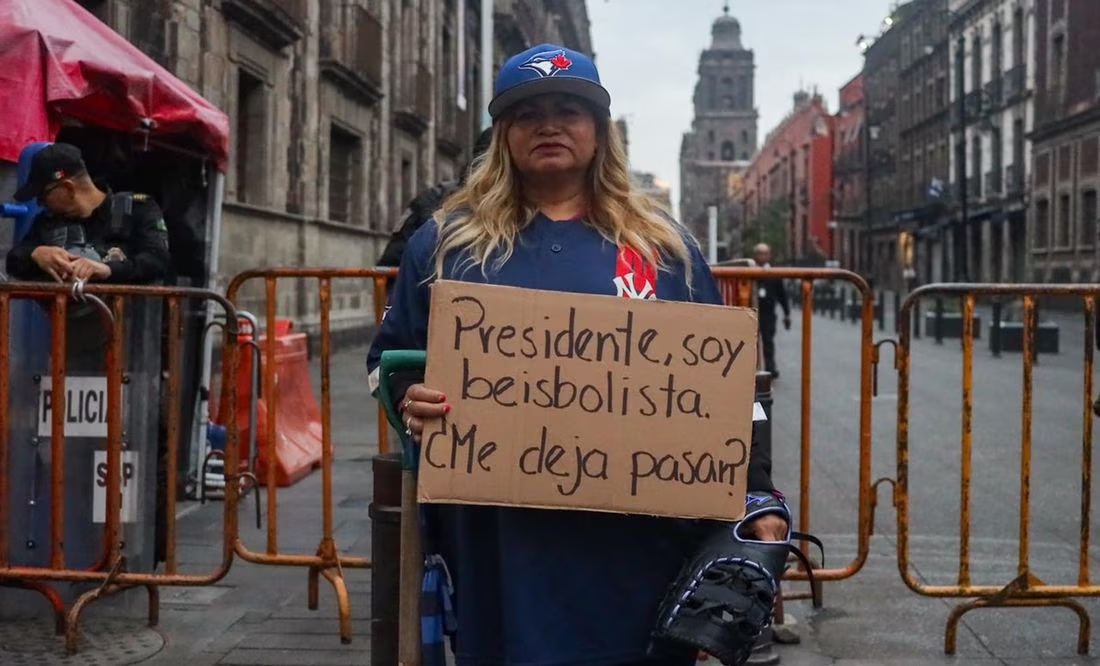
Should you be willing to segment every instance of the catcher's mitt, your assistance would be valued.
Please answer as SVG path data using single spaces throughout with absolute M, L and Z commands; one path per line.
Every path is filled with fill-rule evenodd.
M 660 606 L 657 626 L 654 631 L 652 653 L 660 653 L 662 646 L 670 643 L 690 646 L 714 656 L 727 666 L 745 664 L 758 636 L 770 623 L 779 580 L 786 569 L 788 554 L 793 553 L 802 560 L 812 579 L 812 570 L 801 551 L 791 544 L 792 537 L 809 540 L 821 548 L 820 540 L 789 530 L 785 541 L 759 541 L 745 538 L 740 534 L 743 523 L 767 514 L 778 514 L 790 525 L 790 512 L 784 500 L 770 493 L 750 493 L 746 499 L 746 515 L 740 522 L 723 526 L 703 544 L 702 548 L 680 573 Z

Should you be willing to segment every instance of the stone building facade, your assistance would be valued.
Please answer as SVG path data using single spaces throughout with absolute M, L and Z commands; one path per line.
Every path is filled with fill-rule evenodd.
M 898 133 L 898 183 L 894 219 L 896 226 L 896 255 L 894 264 L 881 266 L 884 282 L 898 288 L 910 289 L 937 277 L 945 224 L 949 221 L 950 141 L 950 84 L 948 36 L 949 19 L 946 0 L 914 0 L 896 25 L 900 33 Z
M 754 105 L 754 53 L 742 45 L 740 22 L 728 14 L 728 5 L 724 14 L 713 23 L 711 44 L 700 57 L 694 96 L 694 118 L 691 130 L 683 135 L 680 159 L 680 220 L 707 246 L 708 208 L 717 205 L 719 214 L 718 251 L 720 259 L 740 251 L 737 235 L 741 217 L 739 202 L 740 176 L 756 153 L 758 113 Z
M 1034 74 L 1035 110 L 1031 206 L 1030 280 L 1050 282 L 1100 282 L 1100 233 L 1098 203 L 1100 187 L 1100 76 L 1100 56 L 1095 47 L 1100 39 L 1100 3 L 1059 0 L 1035 0 L 1036 20 Z
M 1034 114 L 1035 52 L 1035 0 L 950 0 L 951 101 L 953 118 L 952 185 L 957 205 L 951 232 L 945 240 L 940 279 L 990 282 L 1027 280 L 1027 193 Z M 964 191 L 966 195 L 965 215 L 960 202 Z
M 249 268 L 276 266 L 372 266 L 408 201 L 423 187 L 459 176 L 482 123 L 481 81 L 487 74 L 480 70 L 480 0 L 79 0 L 81 4 L 229 115 L 232 129 L 230 162 L 227 174 L 217 288 L 223 288 L 230 277 Z M 507 56 L 546 40 L 591 53 L 585 0 L 495 0 L 493 62 L 498 66 Z M 374 319 L 370 285 L 350 282 L 334 285 L 332 328 L 361 331 Z M 319 318 L 315 285 L 280 283 L 279 312 L 308 330 Z M 259 288 L 247 292 L 243 308 L 260 307 Z

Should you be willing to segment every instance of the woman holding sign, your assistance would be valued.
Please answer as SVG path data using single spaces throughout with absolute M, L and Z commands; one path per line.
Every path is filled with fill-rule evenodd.
M 622 141 L 609 115 L 610 98 L 592 61 L 583 54 L 554 45 L 541 45 L 511 58 L 501 69 L 489 110 L 494 122 L 491 145 L 463 186 L 408 243 L 390 305 L 368 357 L 368 368 L 375 371 L 382 350 L 426 349 L 431 281 L 444 279 L 565 292 L 718 304 L 723 301 L 694 238 L 633 186 Z M 454 645 L 458 665 L 679 665 L 695 661 L 690 649 L 657 658 L 646 655 L 659 604 L 685 559 L 692 555 L 700 537 L 693 521 L 581 511 L 550 511 L 522 508 L 444 505 L 432 507 L 434 541 L 454 575 L 458 629 Z M 406 428 L 418 442 L 426 423 L 450 411 L 445 395 L 410 378 L 397 388 Z M 787 539 L 787 523 L 773 514 L 745 524 L 743 532 L 763 541 Z M 749 491 L 772 491 L 767 460 L 753 454 L 749 470 Z

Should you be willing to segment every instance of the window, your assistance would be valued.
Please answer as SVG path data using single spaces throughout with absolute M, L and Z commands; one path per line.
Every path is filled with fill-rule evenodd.
M 728 110 L 732 110 L 734 107 L 734 102 L 732 96 L 724 96 L 722 100 L 722 108 Z
M 255 204 L 263 204 L 263 190 L 266 177 L 264 149 L 266 144 L 265 135 L 266 96 L 263 83 L 260 78 L 242 69 L 238 69 L 237 94 L 237 109 L 235 147 L 235 175 L 236 197 L 238 201 Z
M 722 142 L 721 151 L 721 159 L 724 161 L 733 161 L 735 158 L 735 151 L 734 144 L 729 141 Z
M 107 14 L 108 10 L 108 0 L 77 0 L 77 2 L 104 23 L 108 23 L 108 18 Z
M 1048 245 L 1049 239 L 1050 217 L 1050 208 L 1049 201 L 1045 199 L 1041 199 L 1036 202 L 1035 211 L 1034 238 L 1033 246 L 1037 249 L 1045 249 Z
M 1096 242 L 1097 230 L 1097 217 L 1098 213 L 1097 204 L 1097 190 L 1087 190 L 1082 193 L 1081 204 L 1081 213 L 1079 229 L 1079 245 L 1090 246 Z
M 983 154 L 981 137 L 975 136 L 972 141 L 972 160 L 973 164 L 972 173 L 972 178 L 970 182 L 970 188 L 974 198 L 982 198 Z
M 741 156 L 741 160 L 748 161 L 749 159 L 749 155 L 747 151 L 742 151 Z
M 399 199 L 400 205 L 403 206 L 415 196 L 414 171 L 411 158 L 407 155 L 402 157 L 400 171 L 400 179 L 401 195 Z
M 1024 14 L 1022 8 L 1018 7 L 1013 13 L 1012 38 L 1013 64 L 1014 67 L 1024 66 L 1026 62 L 1025 57 L 1025 46 Z
M 1052 93 L 1051 97 L 1057 104 L 1063 101 L 1062 93 L 1065 78 L 1066 52 L 1066 42 L 1064 33 L 1055 37 L 1052 42 L 1051 55 L 1051 69 L 1048 86 Z
M 972 42 L 972 59 L 971 64 L 972 68 L 971 75 L 971 90 L 980 90 L 982 85 L 983 77 L 983 68 L 982 43 L 980 35 L 975 35 Z
M 991 49 L 992 53 L 991 72 L 991 80 L 995 80 L 1000 76 L 1003 66 L 1003 33 L 1001 24 L 999 22 L 994 25 L 992 33 L 992 42 Z
M 360 138 L 334 125 L 330 128 L 328 187 L 329 219 L 345 223 L 358 223 L 362 220 L 357 206 L 360 187 L 362 164 L 361 156 L 362 152 Z
M 715 140 L 715 134 L 713 130 L 709 130 L 707 136 L 707 140 L 709 144 L 713 144 Z
M 991 194 L 998 194 L 1002 191 L 1001 186 L 1001 175 L 1003 171 L 1003 143 L 1001 131 L 997 128 L 990 131 L 991 143 L 991 158 L 992 190 Z
M 749 135 L 747 130 L 743 129 L 741 132 L 741 143 L 744 144 L 748 144 L 749 142 Z
M 1056 223 L 1057 232 L 1055 242 L 1055 247 L 1066 247 L 1070 246 L 1071 214 L 1071 198 L 1068 192 L 1060 195 L 1059 199 L 1058 216 Z

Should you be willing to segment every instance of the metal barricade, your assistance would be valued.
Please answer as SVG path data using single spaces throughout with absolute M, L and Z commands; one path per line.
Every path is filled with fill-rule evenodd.
M 801 373 L 800 476 L 798 518 L 798 530 L 811 533 L 811 466 L 812 452 L 811 414 L 812 410 L 813 295 L 815 283 L 823 281 L 842 281 L 851 284 L 862 296 L 860 325 L 858 500 L 857 555 L 845 567 L 814 569 L 814 578 L 819 581 L 832 581 L 846 579 L 856 574 L 865 564 L 869 551 L 870 536 L 873 530 L 876 485 L 871 480 L 872 426 L 872 387 L 873 372 L 878 356 L 873 337 L 874 315 L 874 296 L 867 282 L 859 274 L 838 269 L 765 268 L 714 267 L 712 271 L 729 305 L 751 305 L 754 292 L 754 284 L 756 280 L 773 279 L 797 281 L 800 287 L 796 301 L 801 303 L 802 353 Z M 808 580 L 805 571 L 791 569 L 785 578 L 794 580 Z M 788 600 L 812 596 L 816 605 L 820 605 L 820 595 L 816 592 L 809 594 L 787 595 Z
M 956 606 L 949 616 L 945 632 L 945 653 L 955 654 L 958 623 L 964 614 L 977 608 L 1058 606 L 1071 609 L 1079 616 L 1078 653 L 1087 654 L 1090 626 L 1086 609 L 1071 597 L 1100 597 L 1100 585 L 1090 583 L 1089 555 L 1092 490 L 1091 477 L 1093 447 L 1092 406 L 1096 306 L 1100 284 L 1054 285 L 1026 284 L 930 284 L 917 289 L 906 298 L 901 310 L 900 342 L 898 347 L 897 478 L 895 501 L 897 509 L 898 567 L 905 584 L 916 593 L 932 597 L 974 599 Z M 930 585 L 914 577 L 910 564 L 909 436 L 912 314 L 921 298 L 954 298 L 961 299 L 962 344 L 960 518 L 958 579 L 956 585 Z M 1044 296 L 1077 297 L 1083 301 L 1085 326 L 1082 408 L 1083 429 L 1081 479 L 1082 490 L 1078 576 L 1077 585 L 1052 585 L 1041 582 L 1031 571 L 1030 560 L 1033 389 L 1036 337 L 1036 298 Z M 971 577 L 971 504 L 974 332 L 975 299 L 979 297 L 1017 298 L 1023 301 L 1023 332 L 1020 464 L 1020 492 L 1017 576 L 1002 586 L 973 584 Z
M 332 284 L 334 280 L 372 280 L 375 324 L 381 322 L 386 307 L 388 282 L 396 276 L 396 269 L 312 268 L 274 268 L 247 271 L 233 277 L 227 290 L 228 301 L 237 302 L 245 285 L 251 281 L 263 280 L 266 337 L 261 346 L 261 393 L 266 396 L 275 396 L 276 375 L 275 356 L 278 283 L 280 279 L 317 279 L 320 310 L 320 408 L 322 439 L 321 464 L 322 482 L 322 537 L 315 554 L 285 553 L 280 551 L 278 524 L 278 490 L 275 477 L 274 452 L 277 424 L 277 400 L 267 401 L 266 436 L 266 478 L 261 480 L 266 485 L 268 518 L 265 552 L 253 552 L 235 533 L 233 548 L 237 556 L 246 561 L 259 564 L 308 567 L 308 607 L 317 609 L 319 577 L 324 577 L 333 587 L 337 597 L 341 640 L 346 643 L 351 641 L 351 620 L 349 596 L 343 572 L 343 568 L 371 568 L 370 558 L 341 555 L 335 543 L 333 512 L 333 466 L 334 454 L 331 429 L 331 398 L 330 385 Z M 238 345 L 233 341 L 233 354 L 227 354 L 223 372 L 228 386 L 234 386 L 239 364 Z M 388 452 L 388 427 L 380 408 L 378 432 L 380 453 Z M 229 437 L 236 442 L 240 430 L 234 418 L 228 422 Z M 226 470 L 237 470 L 238 460 L 226 455 Z
M 9 428 L 13 415 L 9 410 L 14 398 L 9 374 L 12 368 L 11 329 L 12 301 L 36 301 L 48 309 L 50 329 L 49 374 L 52 404 L 48 450 L 50 511 L 48 565 L 40 566 L 14 565 L 9 556 L 13 537 L 8 531 L 12 521 L 10 502 L 0 500 L 0 585 L 36 590 L 48 598 L 54 610 L 58 633 L 65 633 L 68 653 L 76 652 L 81 614 L 94 601 L 138 586 L 148 589 L 148 623 L 156 625 L 159 612 L 158 586 L 208 586 L 227 575 L 233 556 L 233 537 L 237 531 L 237 484 L 227 485 L 224 512 L 225 523 L 222 561 L 213 571 L 197 574 L 180 574 L 176 552 L 177 466 L 182 415 L 181 366 L 182 305 L 184 301 L 212 302 L 220 306 L 233 324 L 227 328 L 227 337 L 236 335 L 236 313 L 231 303 L 217 294 L 202 289 L 75 284 L 4 283 L 0 285 L 0 488 L 8 492 L 13 471 L 9 465 L 12 443 Z M 123 542 L 122 505 L 123 411 L 124 358 L 127 351 L 123 333 L 129 302 L 138 298 L 159 299 L 167 303 L 167 368 L 165 392 L 167 467 L 166 507 L 166 548 L 163 572 L 134 572 L 127 569 L 127 547 Z M 66 519 L 66 418 L 66 364 L 67 318 L 71 299 L 95 309 L 101 318 L 106 341 L 106 451 L 105 455 L 103 553 L 92 566 L 74 567 L 69 563 L 65 549 Z M 78 597 L 66 611 L 61 598 L 50 585 L 64 582 L 95 585 Z M 226 445 L 230 456 L 236 458 L 237 440 L 231 434 Z M 235 391 L 231 391 L 230 402 L 235 404 Z

